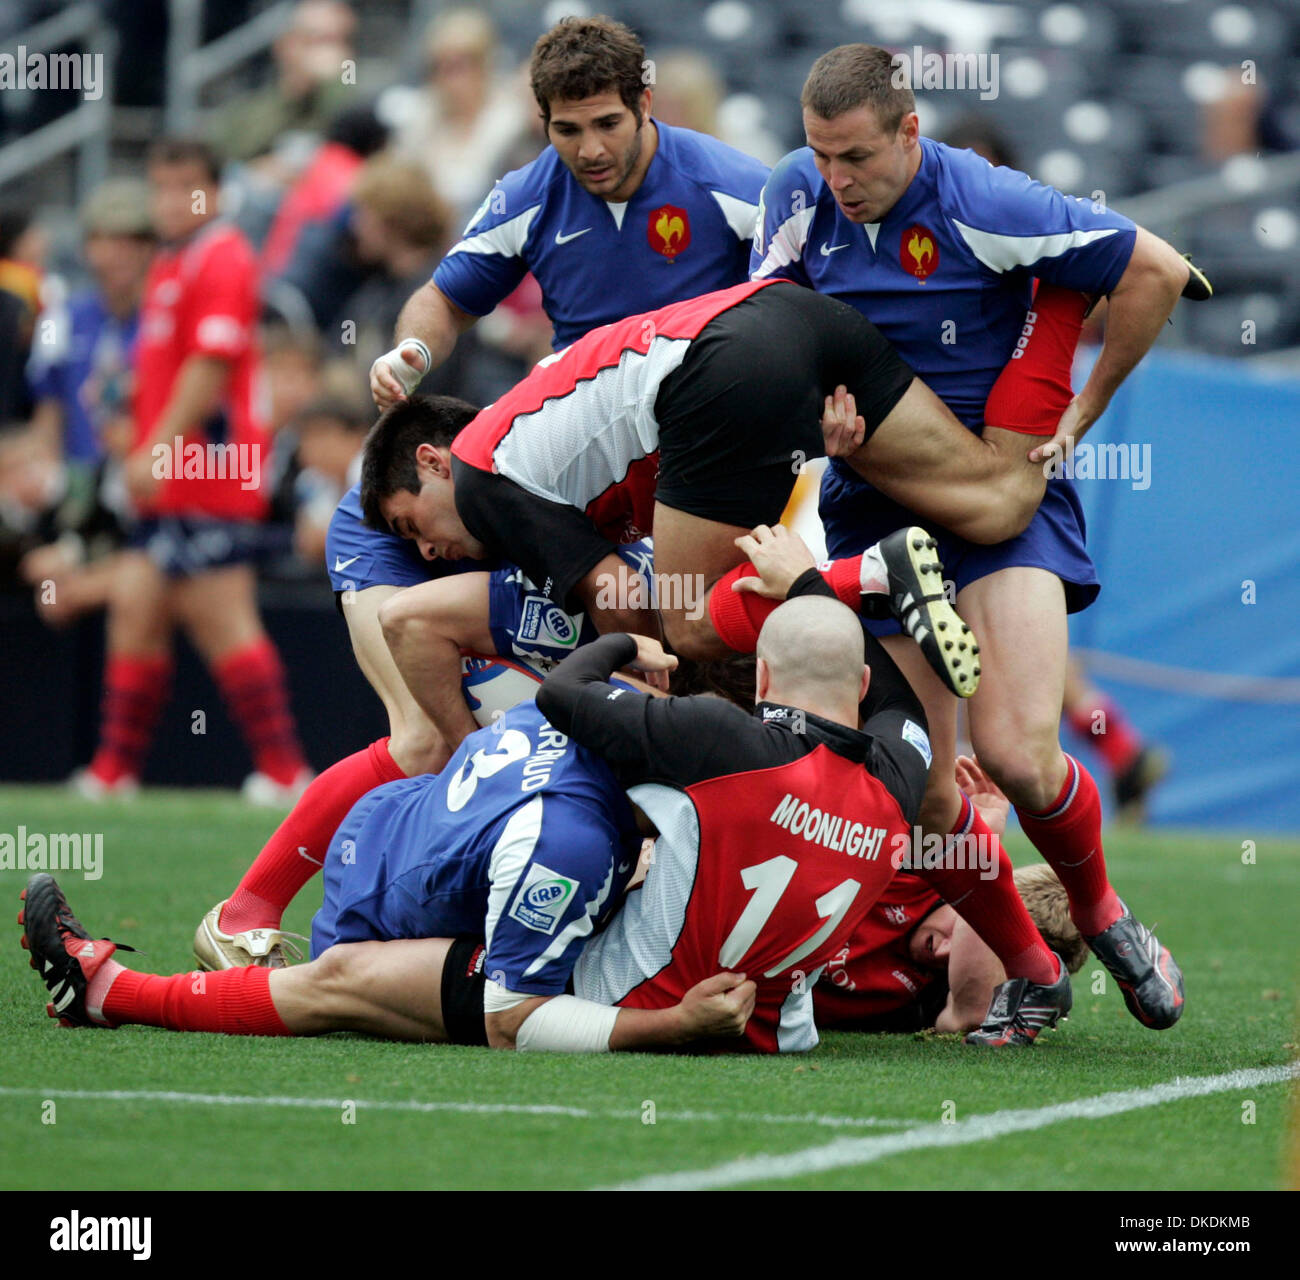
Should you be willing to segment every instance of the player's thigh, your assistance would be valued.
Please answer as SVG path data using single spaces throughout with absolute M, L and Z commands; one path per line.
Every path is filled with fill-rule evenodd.
M 108 646 L 115 652 L 147 653 L 165 651 L 169 645 L 172 621 L 167 578 L 147 554 L 129 549 L 120 553 L 108 592 Z
M 442 1008 L 443 965 L 453 942 L 449 939 L 423 939 L 341 944 L 331 947 L 310 964 L 274 973 L 271 996 L 282 1019 L 301 1035 L 348 1029 L 393 1039 L 444 1042 L 448 1039 Z
M 919 823 L 928 831 L 947 832 L 955 821 L 961 803 L 955 779 L 957 716 L 957 700 L 934 673 L 911 638 L 900 634 L 883 637 L 881 642 L 900 669 L 921 702 L 926 715 L 932 758 Z
M 1003 569 L 972 582 L 959 593 L 957 606 L 979 640 L 982 672 L 980 686 L 969 704 L 971 741 L 979 761 L 1016 804 L 1034 804 L 1028 793 L 1058 784 L 1064 769 L 1059 746 L 1059 730 L 1068 658 L 1068 632 L 1064 588 L 1060 579 L 1046 569 L 1020 566 Z
M 1000 428 L 988 428 L 982 438 L 963 426 L 931 390 L 917 378 L 883 421 L 848 461 L 860 474 L 891 499 L 929 521 L 935 522 L 982 544 L 1004 540 L 1021 531 L 1040 502 L 1046 481 L 1042 468 L 1028 461 L 1026 437 Z
M 721 576 L 744 561 L 744 554 L 734 545 L 737 538 L 750 532 L 749 528 L 705 519 L 657 502 L 655 508 L 654 561 L 658 600 L 666 637 L 679 648 L 683 638 L 701 627 L 710 626 L 703 604 L 706 593 Z M 731 652 L 723 645 L 719 652 L 725 654 Z
M 201 655 L 209 661 L 215 661 L 260 639 L 263 634 L 256 600 L 256 572 L 251 564 L 241 563 L 203 571 L 174 581 L 172 588 L 173 611 Z

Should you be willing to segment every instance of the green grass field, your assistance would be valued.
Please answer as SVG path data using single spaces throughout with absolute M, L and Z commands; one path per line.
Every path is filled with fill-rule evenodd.
M 9 929 L 0 966 L 0 1186 L 38 1190 L 80 1183 L 85 1189 L 316 1188 L 591 1188 L 681 1176 L 679 1185 L 876 1189 L 1264 1189 L 1285 1186 L 1293 1088 L 1277 1069 L 1297 1059 L 1295 909 L 1300 883 L 1300 842 L 1258 838 L 1255 865 L 1242 865 L 1242 838 L 1114 832 L 1106 845 L 1114 881 L 1179 958 L 1186 975 L 1189 1009 L 1178 1027 L 1157 1035 L 1129 1018 L 1113 985 L 1096 995 L 1091 962 L 1075 978 L 1075 1013 L 1030 1052 L 984 1054 L 943 1037 L 828 1035 L 817 1053 L 797 1059 L 699 1059 L 637 1055 L 573 1058 L 383 1043 L 344 1035 L 311 1040 L 260 1040 L 126 1028 L 113 1032 L 61 1030 L 44 1012 L 45 993 L 20 948 L 16 915 L 25 872 L 0 871 Z M 91 930 L 138 946 L 137 966 L 159 972 L 188 970 L 193 930 L 205 910 L 227 893 L 277 820 L 223 793 L 149 793 L 132 805 L 91 806 L 52 789 L 0 788 L 0 831 L 103 832 L 103 877 L 60 876 L 73 907 Z M 286 926 L 306 933 L 314 905 L 310 886 L 290 912 Z M 1273 1071 L 1159 1091 L 1150 1086 L 1262 1068 Z M 1034 856 L 1018 836 L 1008 842 L 1013 858 Z

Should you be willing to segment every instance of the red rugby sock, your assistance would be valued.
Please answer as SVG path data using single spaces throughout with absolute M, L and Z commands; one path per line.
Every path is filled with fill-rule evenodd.
M 90 766 L 91 772 L 103 783 L 112 784 L 125 777 L 138 778 L 154 731 L 169 694 L 172 660 L 170 656 L 110 655 L 105 667 L 100 743 Z
M 1028 315 L 1022 342 L 996 381 L 987 399 L 984 417 L 985 424 L 1030 434 L 1052 436 L 1072 398 L 1071 370 L 1088 300 L 1081 293 L 1040 282 Z
M 102 1002 L 103 1016 L 113 1025 L 131 1023 L 184 1031 L 222 1032 L 227 1034 L 280 1036 L 293 1035 L 277 1013 L 269 991 L 271 971 L 260 966 L 209 972 L 194 972 L 170 976 L 150 975 L 124 968 L 115 975 Z
M 285 673 L 277 651 L 268 637 L 264 637 L 224 657 L 212 665 L 212 672 L 230 711 L 249 747 L 256 769 L 283 786 L 291 784 L 305 765 L 289 703 Z
M 731 585 L 742 578 L 759 577 L 757 569 L 748 561 L 737 566 L 721 577 L 709 593 L 708 602 L 709 614 L 715 630 L 725 644 L 740 653 L 752 653 L 756 645 L 759 631 L 769 615 L 782 603 L 749 591 L 736 592 Z M 838 598 L 856 612 L 860 607 L 862 593 L 860 579 L 862 554 L 820 565 L 819 570 Z
M 389 738 L 383 738 L 328 768 L 316 777 L 255 859 L 220 914 L 219 928 L 232 934 L 255 928 L 278 928 L 284 911 L 295 895 L 322 866 L 330 840 L 352 806 L 371 789 L 406 776 L 389 754 Z
M 1102 823 L 1101 802 L 1096 783 L 1085 768 L 1066 753 L 1067 774 L 1060 792 L 1046 811 L 1037 815 L 1017 806 L 1016 811 L 1025 834 L 1056 873 L 1068 895 L 1072 920 L 1086 938 L 1102 932 L 1121 916 L 1120 900 L 1108 881 L 1102 845 Z
M 1028 913 L 1013 881 L 1013 867 L 999 840 L 964 794 L 961 811 L 945 844 L 947 866 L 926 866 L 920 858 L 912 869 L 932 886 L 966 921 L 999 958 L 1009 978 L 1023 977 L 1042 986 L 1055 983 L 1061 970 Z M 996 851 L 996 872 L 990 875 L 978 865 L 982 860 L 987 868 L 992 858 L 960 857 L 962 839 L 973 841 L 967 849 Z

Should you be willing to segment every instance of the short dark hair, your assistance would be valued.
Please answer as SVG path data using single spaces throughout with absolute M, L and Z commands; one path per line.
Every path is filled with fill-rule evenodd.
M 195 137 L 170 136 L 161 138 L 150 145 L 147 156 L 147 166 L 169 166 L 193 163 L 199 165 L 213 184 L 219 182 L 221 164 L 216 152 L 207 142 Z
M 536 41 L 530 60 L 530 82 L 545 124 L 549 126 L 552 102 L 578 100 L 612 90 L 617 92 L 624 105 L 635 115 L 645 88 L 645 50 L 637 34 L 624 24 L 600 15 L 593 18 L 564 18 Z
M 443 395 L 414 395 L 393 405 L 383 413 L 370 430 L 364 445 L 360 496 L 365 523 L 375 530 L 390 531 L 380 509 L 381 501 L 401 491 L 419 494 L 420 488 L 415 455 L 419 445 L 427 443 L 440 448 L 448 448 L 459 433 L 480 411 L 461 399 Z
M 896 132 L 904 114 L 915 112 L 915 97 L 905 78 L 897 75 L 895 55 L 880 47 L 859 43 L 839 46 L 822 55 L 814 64 L 805 82 L 801 95 L 801 107 L 824 119 L 830 120 L 864 105 L 871 106 L 876 113 L 881 130 L 887 133 Z

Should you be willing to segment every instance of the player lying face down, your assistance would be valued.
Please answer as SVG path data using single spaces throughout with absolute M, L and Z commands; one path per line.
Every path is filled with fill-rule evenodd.
M 800 599 L 769 620 L 758 668 L 759 720 L 718 699 L 658 699 L 606 682 L 613 668 L 630 660 L 645 668 L 673 665 L 653 641 L 607 636 L 562 663 L 542 695 L 551 716 L 596 742 L 624 780 L 656 778 L 638 797 L 661 814 L 661 851 L 634 903 L 573 961 L 594 927 L 609 916 L 634 863 L 638 835 L 610 769 L 527 706 L 466 741 L 445 773 L 382 786 L 355 806 L 333 840 L 327 860 L 325 902 L 313 925 L 313 964 L 285 970 L 242 969 L 167 978 L 136 974 L 113 960 L 114 943 L 87 937 L 49 876 L 34 877 L 27 894 L 25 936 L 64 1021 L 105 1026 L 128 1022 L 231 1033 L 308 1034 L 347 1028 L 396 1037 L 569 1050 L 666 1046 L 745 1033 L 745 1047 L 769 1052 L 814 1046 L 809 988 L 893 875 L 883 837 L 906 832 L 925 777 L 919 706 L 882 651 L 865 735 L 852 728 L 872 674 L 861 663 L 861 627 L 833 600 Z M 776 815 L 796 813 L 790 791 L 767 817 L 769 796 L 752 799 L 759 774 L 774 794 L 785 787 L 856 814 L 855 830 L 810 844 L 782 835 Z M 488 937 L 481 979 L 468 972 L 474 948 L 423 936 L 479 931 Z M 658 939 L 645 920 L 683 915 L 687 899 L 696 906 Z M 683 828 L 677 794 L 705 820 Z M 696 877 L 718 879 L 710 894 L 692 894 Z M 789 851 L 763 860 L 762 836 Z M 693 971 L 719 964 L 728 970 L 693 981 Z M 732 965 L 743 964 L 761 975 L 751 982 Z M 571 975 L 577 995 L 562 994 Z
M 114 957 L 115 943 L 87 938 L 51 877 L 33 876 L 25 893 L 25 938 L 52 994 L 51 1012 L 72 1025 L 112 1026 L 129 1023 L 240 1034 L 309 1034 L 348 1029 L 399 1038 L 486 1043 L 482 983 L 469 983 L 464 960 L 475 949 L 453 942 L 458 935 L 487 938 L 486 961 L 502 988 L 529 998 L 562 997 L 581 945 L 614 912 L 638 859 L 641 838 L 633 810 L 606 765 L 548 724 L 533 703 L 525 703 L 466 741 L 443 773 L 390 783 L 366 794 L 339 826 L 326 858 L 324 904 L 312 923 L 313 963 L 286 969 L 239 968 L 165 978 L 126 970 Z M 598 1010 L 604 1033 L 602 1048 L 639 1048 L 740 1033 L 753 1000 L 741 977 L 729 974 L 662 1010 Z
M 842 950 L 829 962 L 813 992 L 817 1025 L 823 1029 L 903 1032 L 932 1027 L 938 1032 L 963 1033 L 979 1027 L 992 990 L 1006 979 L 1001 963 L 973 929 L 919 877 L 901 869 Z M 1069 916 L 1068 896 L 1054 872 L 1043 864 L 1016 868 L 1013 881 L 1027 911 L 1050 948 L 1061 957 L 1069 973 L 1077 971 L 1089 950 Z M 956 780 L 999 840 L 1009 814 L 1009 802 L 972 757 L 958 757 Z

